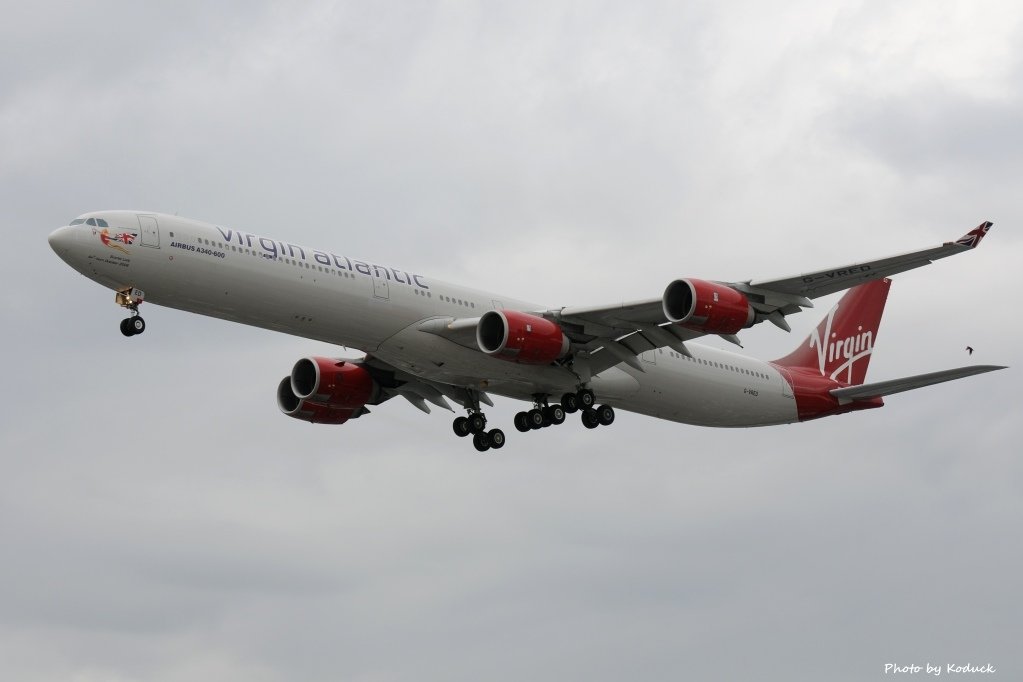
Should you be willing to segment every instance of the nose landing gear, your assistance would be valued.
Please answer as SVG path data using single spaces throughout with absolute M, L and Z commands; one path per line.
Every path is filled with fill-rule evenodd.
M 123 335 L 128 337 L 143 333 L 145 330 L 145 323 L 144 319 L 136 314 L 135 316 L 123 319 L 120 324 L 120 330 Z
M 139 315 L 138 308 L 144 300 L 144 292 L 135 288 L 129 288 L 115 292 L 115 302 L 120 306 L 126 308 L 131 312 L 131 316 L 121 321 L 120 326 L 120 330 L 123 335 L 127 337 L 142 334 L 145 330 L 146 324 L 143 318 Z

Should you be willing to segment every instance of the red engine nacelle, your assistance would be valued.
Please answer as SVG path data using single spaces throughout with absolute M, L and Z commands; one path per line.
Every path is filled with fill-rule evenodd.
M 752 325 L 755 314 L 745 295 L 723 284 L 697 279 L 680 279 L 669 284 L 664 293 L 662 301 L 664 314 L 672 322 L 690 328 L 714 334 L 733 334 L 744 328 Z
M 277 395 L 278 406 L 283 413 L 294 418 L 299 419 L 313 423 L 342 424 L 352 417 L 355 410 L 350 408 L 333 408 L 328 405 L 298 398 L 291 389 L 291 376 L 282 378 L 278 388 Z
M 328 358 L 310 357 L 297 361 L 290 376 L 283 379 L 278 388 L 278 404 L 283 413 L 293 417 L 316 423 L 342 424 L 376 397 L 379 389 L 369 372 L 357 364 Z
M 545 365 L 568 354 L 570 342 L 557 324 L 541 317 L 521 312 L 508 310 L 495 310 L 484 313 L 477 326 L 477 345 L 484 353 L 504 360 L 526 364 Z

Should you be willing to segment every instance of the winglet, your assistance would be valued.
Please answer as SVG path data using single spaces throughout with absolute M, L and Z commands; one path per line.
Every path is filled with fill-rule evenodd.
M 992 226 L 993 222 L 986 221 L 957 240 L 956 244 L 971 248 L 976 248 Z

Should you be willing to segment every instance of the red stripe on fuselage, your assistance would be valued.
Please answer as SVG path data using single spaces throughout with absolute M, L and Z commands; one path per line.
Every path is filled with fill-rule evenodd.
M 829 392 L 833 389 L 849 385 L 820 375 L 817 371 L 783 367 L 775 363 L 771 363 L 789 384 L 796 402 L 798 421 L 804 421 L 866 409 L 876 408 L 885 405 L 881 397 L 854 401 L 843 404 Z

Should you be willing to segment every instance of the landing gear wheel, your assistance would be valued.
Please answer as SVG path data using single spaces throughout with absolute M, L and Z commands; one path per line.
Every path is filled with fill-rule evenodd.
M 561 405 L 557 404 L 549 406 L 547 414 L 552 425 L 561 425 L 566 419 L 566 412 Z
M 615 413 L 612 407 L 608 405 L 602 405 L 595 409 L 597 418 L 600 424 L 600 425 L 607 426 L 613 423 L 615 417 Z
M 570 414 L 578 411 L 579 407 L 577 396 L 575 393 L 565 393 L 561 399 L 561 404 L 565 412 Z
M 527 414 L 528 423 L 531 429 L 538 429 L 544 427 L 545 420 L 542 411 L 539 409 L 532 409 Z
M 121 321 L 120 326 L 120 330 L 123 335 L 127 337 L 133 336 L 135 333 L 131 326 L 132 318 L 126 318 Z
M 578 408 L 585 410 L 591 408 L 595 402 L 595 397 L 593 391 L 590 389 L 581 389 L 577 392 L 576 396 L 578 403 Z
M 473 442 L 474 446 L 479 452 L 484 452 L 491 448 L 490 436 L 485 432 L 475 433 L 473 437 Z M 501 435 L 503 439 L 503 433 Z
M 455 418 L 452 425 L 454 433 L 459 437 L 464 437 L 469 435 L 470 431 L 469 423 L 467 418 L 463 416 Z
M 513 421 L 516 429 L 520 432 L 526 432 L 530 431 L 532 427 L 530 425 L 528 415 L 526 412 L 518 412 L 515 416 Z
M 490 447 L 496 450 L 501 448 L 505 443 L 505 435 L 503 431 L 495 428 L 485 435 L 488 435 Z
M 145 330 L 146 326 L 145 322 L 143 318 L 139 316 L 135 316 L 129 319 L 129 324 L 132 330 L 133 335 L 142 334 Z
M 486 423 L 486 418 L 481 412 L 475 412 L 467 417 L 470 432 L 477 435 L 482 433 L 485 431 Z
M 600 423 L 596 411 L 592 409 L 587 409 L 582 411 L 581 418 L 583 425 L 590 430 L 598 427 Z

